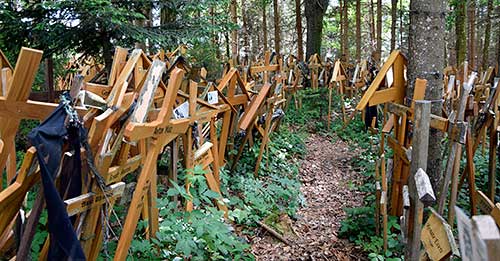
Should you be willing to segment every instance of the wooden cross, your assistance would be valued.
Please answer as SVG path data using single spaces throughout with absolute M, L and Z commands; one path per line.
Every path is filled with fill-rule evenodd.
M 42 57 L 43 52 L 38 50 L 23 47 L 20 52 L 14 71 L 11 78 L 9 77 L 9 73 L 5 73 L 6 79 L 2 79 L 2 90 L 3 96 L 7 102 L 23 102 L 27 101 Z M 10 182 L 16 174 L 16 169 L 15 136 L 19 126 L 21 119 L 12 117 L 6 117 L 1 119 L 2 123 L 0 126 L 0 137 L 3 142 L 3 153 L 0 154 L 0 172 L 1 174 L 6 167 L 7 177 L 7 181 Z M 2 53 L 2 65 L 6 60 Z M 10 64 L 5 71 L 11 70 Z M 2 182 L 0 180 L 0 188 Z
M 244 147 L 250 138 L 251 133 L 258 115 L 258 112 L 262 110 L 262 109 L 265 104 L 266 99 L 272 91 L 270 90 L 275 88 L 275 84 L 272 85 L 266 82 L 262 88 L 257 95 L 253 96 L 250 103 L 246 109 L 238 124 L 238 129 L 243 132 L 245 132 L 245 135 L 241 144 L 237 155 L 233 162 L 232 170 L 233 169 L 241 156 L 243 152 Z
M 145 156 L 142 169 L 139 175 L 130 206 L 118 244 L 114 260 L 124 260 L 128 254 L 128 250 L 133 237 L 142 208 L 144 203 L 143 199 L 150 188 L 150 185 L 156 186 L 152 181 L 156 182 L 156 162 L 159 154 L 164 147 L 179 135 L 178 131 L 184 133 L 187 128 L 189 123 L 189 119 L 170 120 L 173 110 L 176 94 L 180 87 L 184 73 L 181 69 L 174 68 L 171 75 L 161 108 L 156 119 L 151 122 L 145 123 L 137 123 L 131 122 L 126 126 L 124 137 L 131 141 L 137 141 L 143 138 L 152 137 L 150 145 Z
M 347 75 L 345 70 L 340 60 L 337 60 L 335 63 L 331 80 L 329 84 L 329 96 L 328 119 L 328 130 L 330 127 L 331 118 L 332 90 L 335 83 L 337 86 L 337 91 L 340 95 L 341 101 L 341 105 L 343 118 L 343 122 L 347 124 L 347 118 L 345 104 L 344 95 L 346 88 L 345 82 L 347 79 Z M 352 99 L 352 91 L 350 95 Z
M 135 49 L 131 54 L 116 80 L 106 100 L 108 109 L 102 113 L 97 109 L 91 109 L 84 117 L 84 122 L 90 122 L 88 143 L 92 151 L 98 172 L 104 175 L 109 182 L 107 176 L 112 161 L 121 143 L 120 138 L 116 139 L 115 145 L 109 153 L 107 150 L 110 143 L 112 133 L 117 133 L 117 138 L 121 136 L 120 131 L 115 129 L 116 123 L 120 118 L 131 106 L 134 98 L 134 93 L 127 93 L 128 83 L 130 77 L 133 73 L 136 81 L 141 83 L 144 73 L 135 73 L 142 71 L 137 68 L 142 67 L 143 61 L 148 59 L 141 50 Z M 91 259 L 97 256 L 100 250 L 102 241 L 102 227 L 101 206 L 99 205 L 92 208 L 86 213 L 80 238 L 83 250 L 87 258 Z M 84 192 L 95 192 L 103 189 L 96 179 L 92 179 L 90 183 L 84 186 Z M 121 50 L 117 50 L 117 54 L 122 56 Z M 110 208 L 112 208 L 114 202 L 109 202 Z
M 220 194 L 220 198 L 216 202 L 218 207 L 227 214 L 228 210 L 226 205 L 222 202 L 222 196 L 220 190 L 219 164 L 217 147 L 218 143 L 215 126 L 215 117 L 219 112 L 218 107 L 208 104 L 203 101 L 198 100 L 197 93 L 197 84 L 190 80 L 189 87 L 189 95 L 184 97 L 189 99 L 189 114 L 190 124 L 196 123 L 198 126 L 199 141 L 193 140 L 193 127 L 189 126 L 183 137 L 185 152 L 185 161 L 186 169 L 191 170 L 193 169 L 195 165 L 200 165 L 205 172 L 205 177 L 209 188 L 219 194 Z M 210 130 L 210 138 L 211 142 L 206 142 L 195 151 L 192 150 L 193 146 L 198 147 L 203 141 L 202 125 L 207 123 Z M 191 201 L 187 201 L 186 208 L 189 212 L 193 210 L 193 204 Z M 189 193 L 191 185 L 188 179 L 186 179 L 186 191 Z
M 323 66 L 320 58 L 318 54 L 314 54 L 309 58 L 309 62 L 308 66 L 310 70 L 311 76 L 311 88 L 316 89 L 319 87 L 319 69 Z
M 245 84 L 241 78 L 238 71 L 233 67 L 222 79 L 215 89 L 217 91 L 220 98 L 219 104 L 223 103 L 228 104 L 231 109 L 223 112 L 222 123 L 219 146 L 218 147 L 219 151 L 218 153 L 219 165 L 222 166 L 225 164 L 224 160 L 229 137 L 231 137 L 231 143 L 233 143 L 236 132 L 236 128 L 240 110 L 245 109 L 250 99 L 250 95 L 246 88 Z

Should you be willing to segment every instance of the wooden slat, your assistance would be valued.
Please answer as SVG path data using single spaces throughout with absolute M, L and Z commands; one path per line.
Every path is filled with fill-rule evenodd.
M 381 69 L 375 78 L 370 86 L 366 91 L 365 93 L 356 107 L 357 108 L 355 109 L 360 111 L 365 109 L 365 108 L 368 104 L 370 100 L 373 96 L 380 86 L 380 85 L 385 77 L 385 75 L 389 69 L 393 66 L 393 64 L 400 55 L 402 56 L 402 55 L 399 50 L 397 50 L 392 52 L 390 56 Z M 396 71 L 394 77 L 395 83 L 396 85 L 396 79 L 400 80 L 399 79 L 396 75 Z
M 113 61 L 110 73 L 110 76 L 108 80 L 108 84 L 109 86 L 113 86 L 121 71 L 126 61 L 127 53 L 128 55 L 128 49 L 117 47 L 115 50 L 115 55 L 114 53 Z
M 375 92 L 372 97 L 369 101 L 369 106 L 373 106 L 384 103 L 389 102 L 395 101 L 398 99 L 400 99 L 401 95 L 405 95 L 401 91 L 395 88 L 388 88 L 390 89 L 386 89 L 379 91 Z
M 484 214 L 490 214 L 495 207 L 494 203 L 481 191 L 477 190 L 476 192 L 477 196 L 477 205 L 480 211 Z
M 69 217 L 83 212 L 99 205 L 102 205 L 106 203 L 106 197 L 109 200 L 118 198 L 122 195 L 125 188 L 125 182 L 120 182 L 110 186 L 108 190 L 104 193 L 100 191 L 96 193 L 92 192 L 84 194 L 74 198 L 69 199 L 64 201 Z
M 250 71 L 252 72 L 250 73 L 257 73 L 269 71 L 278 71 L 279 69 L 279 65 L 268 65 L 266 66 L 259 66 L 251 67 Z
M 9 101 L 4 97 L 0 97 L 0 117 L 10 118 L 25 119 L 45 120 L 54 110 L 58 105 L 54 103 L 49 103 L 34 101 L 29 100 L 25 102 L 19 101 Z M 88 111 L 82 107 L 74 107 L 80 116 L 83 116 Z
M 161 80 L 162 75 L 166 68 L 165 63 L 158 60 L 154 60 L 152 65 L 147 74 L 146 79 L 137 100 L 137 104 L 131 117 L 131 122 L 141 123 L 145 122 L 149 109 L 153 101 L 154 95 L 157 88 Z
M 271 84 L 267 83 L 262 87 L 262 88 L 258 95 L 252 99 L 250 106 L 249 104 L 249 109 L 244 114 L 239 124 L 239 129 L 242 130 L 247 130 L 249 126 L 251 126 L 252 123 L 255 118 L 257 111 L 265 100 L 266 97 L 268 93 L 271 88 Z

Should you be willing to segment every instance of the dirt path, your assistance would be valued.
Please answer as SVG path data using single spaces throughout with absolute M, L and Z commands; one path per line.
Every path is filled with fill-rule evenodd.
M 297 220 L 292 222 L 292 229 L 298 236 L 291 237 L 292 245 L 288 246 L 270 235 L 263 230 L 252 240 L 252 251 L 259 260 L 357 260 L 365 256 L 360 251 L 346 241 L 337 237 L 340 226 L 340 222 L 345 216 L 344 208 L 362 205 L 363 194 L 354 190 L 355 184 L 361 183 L 361 175 L 352 170 L 349 162 L 352 157 L 361 152 L 348 146 L 345 142 L 338 140 L 333 143 L 329 141 L 332 139 L 316 134 L 311 134 L 306 142 L 307 156 L 301 163 L 300 174 L 302 185 L 301 190 L 305 198 L 306 206 L 300 209 L 297 214 Z

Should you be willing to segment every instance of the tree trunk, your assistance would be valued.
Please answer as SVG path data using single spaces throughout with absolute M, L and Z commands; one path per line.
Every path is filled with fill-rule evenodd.
M 307 33 L 306 52 L 307 58 L 316 53 L 321 54 L 321 46 L 323 23 L 323 17 L 327 9 L 329 1 L 327 0 L 305 0 L 305 14 L 307 21 Z
M 262 22 L 263 28 L 262 27 L 263 33 L 263 41 L 264 53 L 266 52 L 268 48 L 267 44 L 268 44 L 267 24 L 267 22 L 266 5 L 264 2 L 264 5 L 262 7 L 262 12 L 263 18 Z
M 105 70 L 108 74 L 111 72 L 111 68 L 113 59 L 113 47 L 110 41 L 110 37 L 107 31 L 103 31 L 100 35 L 103 49 L 103 58 L 105 65 Z
M 297 41 L 297 55 L 299 60 L 303 62 L 304 57 L 303 50 L 303 40 L 302 21 L 301 2 L 301 0 L 295 0 L 295 17 L 296 21 Z
M 280 54 L 280 43 L 281 39 L 280 34 L 280 22 L 279 5 L 278 0 L 273 0 L 274 18 L 274 32 L 275 50 L 278 55 Z
M 349 25 L 348 6 L 348 2 L 349 1 L 345 0 L 343 2 L 344 5 L 342 10 L 343 14 L 343 25 L 344 23 L 343 30 L 344 28 L 343 37 L 343 48 L 344 46 L 343 53 L 343 61 L 348 62 L 349 60 L 350 53 L 349 52 Z
M 443 84 L 443 79 L 442 70 L 444 67 L 444 42 L 445 20 L 445 7 L 446 5 L 444 0 L 411 0 L 409 9 L 414 11 L 410 13 L 409 56 L 410 57 L 408 66 L 409 82 L 407 93 L 408 98 L 413 96 L 414 85 L 416 78 L 427 79 L 427 86 L 425 98 L 428 100 L 438 101 L 442 98 Z M 428 156 L 428 173 L 434 187 L 438 184 L 441 172 L 442 162 L 441 158 L 442 152 L 441 145 L 442 133 L 431 128 L 430 134 Z M 432 114 L 441 115 L 442 102 L 432 102 Z
M 487 7 L 486 19 L 485 32 L 482 57 L 482 66 L 483 70 L 487 69 L 489 65 L 489 50 L 490 46 L 491 30 L 491 20 L 492 16 L 491 13 L 493 9 L 493 0 L 488 0 Z
M 391 0 L 391 42 L 391 51 L 395 49 L 396 43 L 396 33 L 397 15 L 397 6 L 398 0 Z
M 242 22 L 242 26 L 243 44 L 245 48 L 249 48 L 249 36 L 248 23 L 247 8 L 245 3 L 246 1 L 245 0 L 241 0 L 241 4 Z
M 226 55 L 227 58 L 230 59 L 231 59 L 231 54 L 230 41 L 230 37 L 228 32 L 227 31 L 224 33 L 225 39 Z
M 370 29 L 370 47 L 372 52 L 375 51 L 373 48 L 376 42 L 375 26 L 374 9 L 374 5 L 373 0 L 370 0 L 369 3 L 369 11 Z
M 162 5 L 160 15 L 160 24 L 163 25 L 175 22 L 177 13 L 176 12 L 174 9 L 167 7 L 170 5 Z
M 339 36 L 340 44 L 340 54 L 343 59 L 343 57 L 345 49 L 344 43 L 345 45 L 345 38 L 344 40 L 345 35 L 344 24 L 344 14 L 343 9 L 344 11 L 344 7 L 343 3 L 347 0 L 339 0 L 339 12 L 340 32 L 340 38 Z
M 497 65 L 496 64 L 497 73 L 497 77 L 500 77 L 500 26 L 497 26 L 497 44 L 496 43 L 497 51 L 497 55 L 496 59 Z
M 238 55 L 238 36 L 237 31 L 238 30 L 234 29 L 231 32 L 231 57 L 233 61 L 233 66 L 237 65 Z M 231 0 L 230 5 L 230 9 L 231 21 L 235 26 L 237 23 L 237 1 L 235 0 Z
M 218 34 L 214 32 L 212 34 L 212 43 L 215 48 L 216 53 L 216 57 L 217 59 L 221 59 L 221 54 L 220 49 L 218 46 Z M 214 21 L 215 15 L 214 7 L 212 5 L 209 10 L 209 11 L 211 18 L 211 25 L 214 26 L 215 24 L 215 19 Z
M 379 62 L 381 58 L 382 50 L 382 0 L 378 0 L 377 3 L 377 45 L 376 43 L 377 49 L 377 54 L 376 61 Z
M 403 45 L 404 41 L 403 42 L 404 26 L 403 20 L 404 18 L 404 10 L 403 1 L 400 1 L 400 5 L 399 10 L 400 10 L 399 19 L 399 48 L 402 49 L 403 49 Z
M 361 5 L 360 0 L 356 0 L 356 60 L 359 62 L 361 59 Z
M 476 34 L 475 26 L 476 14 L 475 16 L 476 8 L 476 0 L 470 0 L 469 5 L 467 9 L 468 23 L 468 59 L 469 63 L 472 67 L 472 68 L 476 69 L 476 50 L 475 52 L 476 46 L 476 42 L 475 32 Z
M 456 59 L 458 67 L 465 61 L 466 49 L 466 43 L 465 24 L 466 2 L 466 0 L 457 0 L 455 8 L 455 23 L 456 41 L 455 46 L 457 59 Z

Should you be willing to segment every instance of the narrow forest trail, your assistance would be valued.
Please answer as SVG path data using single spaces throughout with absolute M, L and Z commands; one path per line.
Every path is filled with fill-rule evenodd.
M 302 184 L 301 190 L 305 201 L 305 206 L 299 209 L 296 216 L 296 220 L 291 220 L 291 229 L 295 235 L 286 237 L 291 241 L 290 247 L 273 237 L 263 229 L 252 239 L 252 251 L 258 260 L 361 260 L 364 256 L 360 250 L 346 240 L 338 238 L 338 232 L 341 220 L 345 218 L 344 208 L 360 206 L 363 204 L 363 194 L 355 189 L 362 181 L 361 174 L 355 172 L 351 167 L 350 160 L 356 155 L 360 153 L 359 149 L 354 148 L 338 138 L 335 142 L 330 142 L 331 138 L 316 134 L 311 134 L 305 142 L 307 150 L 306 159 L 301 160 L 300 177 Z

